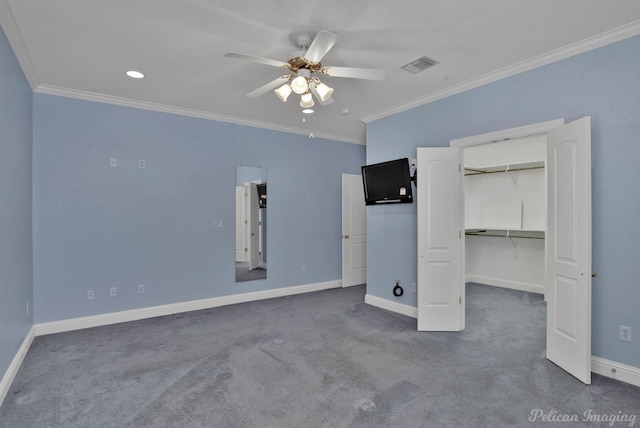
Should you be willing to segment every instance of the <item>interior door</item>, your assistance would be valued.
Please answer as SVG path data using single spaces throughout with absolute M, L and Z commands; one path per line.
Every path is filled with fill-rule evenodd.
M 358 174 L 342 174 L 342 286 L 345 287 L 366 283 L 366 207 L 365 203 L 362 176 Z
M 548 183 L 547 196 L 548 200 L 547 251 L 547 358 L 586 384 L 591 384 L 591 193 L 591 170 L 590 139 L 591 129 L 590 116 L 548 131 Z
M 417 148 L 417 177 L 418 255 L 418 331 L 459 331 L 464 329 L 464 239 L 461 158 L 460 148 L 455 147 Z
M 235 223 L 236 227 L 236 262 L 246 262 L 245 241 L 245 190 L 243 186 L 236 186 L 236 219 Z
M 256 183 L 245 183 L 246 205 L 246 222 L 247 226 L 246 235 L 247 249 L 249 265 L 250 270 L 260 267 L 259 240 L 259 197 Z

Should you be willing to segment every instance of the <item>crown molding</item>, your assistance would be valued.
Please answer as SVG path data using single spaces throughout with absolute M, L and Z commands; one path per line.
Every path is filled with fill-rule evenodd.
M 363 122 L 368 123 L 454 95 L 528 71 L 616 42 L 640 34 L 640 20 L 602 33 L 572 44 L 500 69 L 484 75 L 429 94 L 404 104 L 363 117 Z
M 43 94 L 59 96 L 95 102 L 134 108 L 185 116 L 265 129 L 282 132 L 301 135 L 309 136 L 309 130 L 253 120 L 232 116 L 223 115 L 205 111 L 185 108 L 149 102 L 125 98 L 92 92 L 61 87 L 47 84 L 40 84 L 34 90 L 34 92 Z M 319 132 L 314 132 L 314 136 L 320 138 L 355 144 L 365 144 L 360 140 L 337 135 Z
M 7 38 L 10 44 L 27 80 L 32 89 L 35 89 L 40 83 L 32 63 L 32 61 L 27 49 L 20 31 L 15 20 L 13 13 L 7 1 L 8 0 L 0 0 L 0 25 L 4 31 Z

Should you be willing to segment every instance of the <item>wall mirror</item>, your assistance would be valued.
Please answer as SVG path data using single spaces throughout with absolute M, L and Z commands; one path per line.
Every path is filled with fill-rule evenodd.
M 237 165 L 236 170 L 236 253 L 235 261 L 236 273 L 236 282 L 242 282 L 254 280 L 266 279 L 267 271 L 267 168 Z

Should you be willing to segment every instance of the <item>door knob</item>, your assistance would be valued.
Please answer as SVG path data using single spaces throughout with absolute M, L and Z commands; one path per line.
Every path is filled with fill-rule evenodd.
M 344 235 L 344 239 L 349 239 L 349 235 Z
M 594 270 L 591 274 L 592 279 L 593 278 L 597 276 L 597 274 Z

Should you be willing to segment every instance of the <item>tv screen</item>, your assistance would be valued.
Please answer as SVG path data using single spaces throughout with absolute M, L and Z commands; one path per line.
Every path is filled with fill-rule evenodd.
M 413 203 L 411 180 L 408 157 L 395 160 L 374 164 L 362 166 L 362 171 L 365 199 L 366 205 L 396 203 Z

